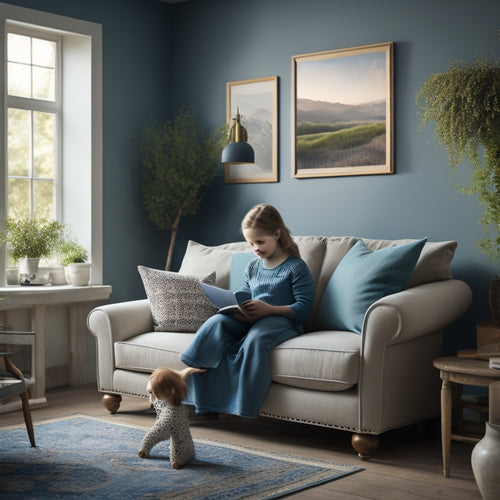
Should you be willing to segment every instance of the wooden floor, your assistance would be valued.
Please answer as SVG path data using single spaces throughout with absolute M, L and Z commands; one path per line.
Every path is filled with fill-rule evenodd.
M 221 415 L 217 420 L 194 421 L 191 425 L 192 437 L 212 439 L 249 447 L 254 447 L 346 464 L 362 465 L 367 470 L 290 496 L 295 499 L 386 499 L 445 499 L 462 500 L 481 499 L 471 470 L 470 457 L 473 445 L 459 442 L 451 442 L 451 478 L 442 477 L 441 449 L 438 422 L 389 432 L 381 436 L 379 448 L 373 458 L 368 461 L 360 460 L 350 446 L 350 433 L 263 418 L 253 420 Z M 47 391 L 47 405 L 31 410 L 35 424 L 44 420 L 78 413 L 101 418 L 112 422 L 151 426 L 155 418 L 149 407 L 148 400 L 124 396 L 119 412 L 113 415 L 107 413 L 100 401 L 100 396 L 94 385 L 75 388 L 64 388 Z M 0 427 L 23 422 L 22 411 L 0 414 Z

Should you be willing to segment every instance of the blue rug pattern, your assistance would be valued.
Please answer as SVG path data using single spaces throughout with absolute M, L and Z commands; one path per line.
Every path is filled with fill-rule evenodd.
M 31 448 L 24 425 L 0 429 L 0 498 L 47 499 L 61 498 L 98 499 L 172 499 L 267 499 L 276 498 L 357 472 L 363 468 L 236 446 L 214 441 L 195 439 L 196 458 L 182 469 L 174 470 L 170 467 L 168 442 L 161 442 L 153 448 L 150 459 L 141 459 L 136 453 L 147 428 L 113 423 L 81 415 L 35 424 L 36 448 Z

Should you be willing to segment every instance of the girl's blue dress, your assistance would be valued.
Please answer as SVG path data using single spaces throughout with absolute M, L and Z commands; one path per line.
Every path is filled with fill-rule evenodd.
M 306 263 L 300 257 L 290 256 L 283 263 L 271 269 L 265 268 L 261 258 L 256 258 L 249 263 L 246 270 L 246 281 L 244 289 L 250 291 L 253 299 L 263 301 L 272 305 L 288 305 L 293 312 L 292 316 L 269 316 L 261 319 L 252 325 L 244 323 L 231 316 L 217 314 L 211 317 L 201 326 L 192 342 L 179 358 L 190 367 L 207 368 L 205 373 L 193 374 L 188 382 L 189 392 L 184 403 L 194 405 L 197 413 L 214 412 L 233 414 L 249 417 L 258 417 L 260 409 L 271 383 L 270 358 L 272 349 L 281 343 L 302 333 L 302 323 L 311 315 L 314 292 L 312 275 Z

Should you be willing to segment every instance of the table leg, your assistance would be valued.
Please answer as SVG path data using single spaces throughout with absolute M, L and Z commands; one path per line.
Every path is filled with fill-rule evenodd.
M 443 473 L 444 477 L 449 477 L 450 473 L 450 456 L 451 434 L 452 408 L 452 384 L 447 378 L 442 379 L 441 398 L 441 431 L 442 447 Z
M 33 354 L 35 380 L 32 397 L 35 400 L 44 400 L 46 403 L 45 394 L 45 306 L 34 306 L 31 310 L 31 328 L 35 333 L 34 356 Z

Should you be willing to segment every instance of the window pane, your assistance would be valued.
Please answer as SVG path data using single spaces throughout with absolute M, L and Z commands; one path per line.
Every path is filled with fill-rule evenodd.
M 32 44 L 33 55 L 32 64 L 49 68 L 55 68 L 56 54 L 56 43 L 51 41 L 33 38 L 33 46 Z
M 31 171 L 31 111 L 9 108 L 8 111 L 8 176 L 29 176 Z
M 31 66 L 23 64 L 8 62 L 8 94 L 14 96 L 29 98 L 31 97 Z
M 33 112 L 33 149 L 34 171 L 34 177 L 55 178 L 55 115 L 50 113 Z
M 32 67 L 33 83 L 33 98 L 44 100 L 55 101 L 55 70 L 53 69 L 34 66 Z
M 8 61 L 18 62 L 27 64 L 31 64 L 31 54 L 30 37 L 11 33 L 8 33 Z
M 17 213 L 29 213 L 30 207 L 30 181 L 23 179 L 8 179 L 8 215 L 13 216 Z
M 42 217 L 55 218 L 55 195 L 54 183 L 50 181 L 33 181 L 34 195 L 34 214 L 38 217 Z

